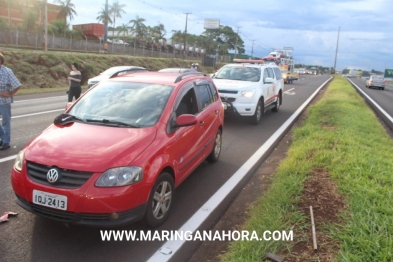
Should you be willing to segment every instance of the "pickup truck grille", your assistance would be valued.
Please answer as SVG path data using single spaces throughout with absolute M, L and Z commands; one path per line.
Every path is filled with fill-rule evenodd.
M 238 94 L 238 92 L 236 89 L 235 91 L 231 90 L 219 90 L 219 93 L 223 93 L 234 94 Z

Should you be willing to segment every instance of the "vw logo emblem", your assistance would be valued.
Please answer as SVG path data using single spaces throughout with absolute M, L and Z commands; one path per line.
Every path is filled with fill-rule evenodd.
M 54 168 L 50 169 L 47 173 L 47 179 L 49 183 L 53 183 L 57 182 L 57 181 L 59 178 L 59 173 L 57 169 Z

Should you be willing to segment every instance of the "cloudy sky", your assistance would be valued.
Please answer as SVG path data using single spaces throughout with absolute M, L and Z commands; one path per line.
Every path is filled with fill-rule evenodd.
M 232 27 L 235 32 L 239 29 L 239 34 L 245 43 L 246 54 L 251 55 L 252 48 L 254 56 L 264 57 L 273 49 L 281 49 L 285 47 L 294 47 L 293 56 L 297 63 L 334 67 L 335 55 L 339 27 L 340 29 L 336 69 L 340 70 L 347 68 L 354 68 L 368 70 L 374 69 L 382 71 L 386 68 L 393 68 L 393 0 L 361 0 L 357 1 L 343 0 L 239 0 L 201 0 L 195 1 L 181 0 L 108 0 L 109 5 L 116 1 L 126 5 L 124 9 L 126 13 L 120 19 L 116 19 L 116 26 L 126 23 L 138 16 L 146 20 L 145 25 L 154 26 L 161 22 L 167 30 L 166 38 L 170 38 L 173 30 L 185 30 L 186 13 L 190 13 L 188 17 L 188 32 L 192 34 L 201 34 L 204 30 L 204 19 L 220 19 L 220 24 Z M 69 24 L 97 23 L 98 13 L 105 5 L 105 0 L 70 0 L 74 3 L 77 14 Z

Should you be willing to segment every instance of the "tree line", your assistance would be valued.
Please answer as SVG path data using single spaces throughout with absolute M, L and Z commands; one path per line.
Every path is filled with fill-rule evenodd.
M 139 43 L 161 44 L 172 40 L 172 42 L 181 43 L 186 39 L 188 45 L 204 48 L 208 54 L 214 54 L 225 55 L 237 48 L 236 54 L 245 54 L 244 42 L 240 36 L 229 26 L 221 25 L 219 29 L 215 30 L 206 30 L 200 35 L 188 34 L 181 30 L 172 30 L 172 37 L 166 38 L 167 31 L 164 24 L 160 23 L 154 26 L 148 26 L 145 19 L 136 15 L 134 19 L 130 19 L 128 23 L 123 23 L 120 25 L 116 25 L 116 20 L 120 19 L 126 13 L 124 9 L 127 6 L 117 1 L 105 8 L 105 3 L 102 9 L 98 13 L 96 19 L 98 23 L 111 25 L 107 31 L 112 31 L 111 39 L 121 39 L 126 42 L 141 44 Z M 45 1 L 37 1 L 15 0 L 11 1 L 1 0 L 1 8 L 7 8 L 9 14 L 11 9 L 19 9 L 23 16 L 23 21 L 16 29 L 30 33 L 42 33 L 44 28 L 43 14 L 44 14 Z M 76 8 L 71 0 L 54 0 L 60 7 L 56 20 L 52 21 L 48 26 L 48 33 L 59 37 L 71 37 L 74 39 L 84 40 L 84 33 L 79 29 L 70 29 L 70 25 L 67 21 L 72 21 L 77 14 Z M 0 29 L 14 29 L 9 20 L 8 22 L 0 18 Z M 26 8 L 29 1 L 33 6 L 33 8 Z M 38 27 L 35 21 L 39 21 Z

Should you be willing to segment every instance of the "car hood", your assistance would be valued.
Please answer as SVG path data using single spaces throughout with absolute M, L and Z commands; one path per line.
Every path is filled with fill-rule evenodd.
M 221 79 L 213 79 L 214 83 L 219 91 L 222 90 L 237 90 L 250 88 L 254 88 L 258 86 L 259 84 L 259 82 L 244 81 L 235 80 Z
M 156 136 L 156 127 L 142 128 L 121 128 L 87 124 L 75 122 L 65 126 L 58 126 L 53 124 L 37 137 L 29 143 L 25 150 L 25 160 L 49 166 L 55 166 L 62 168 L 82 171 L 97 172 L 103 172 L 109 168 L 119 166 L 127 166 L 150 145 Z

